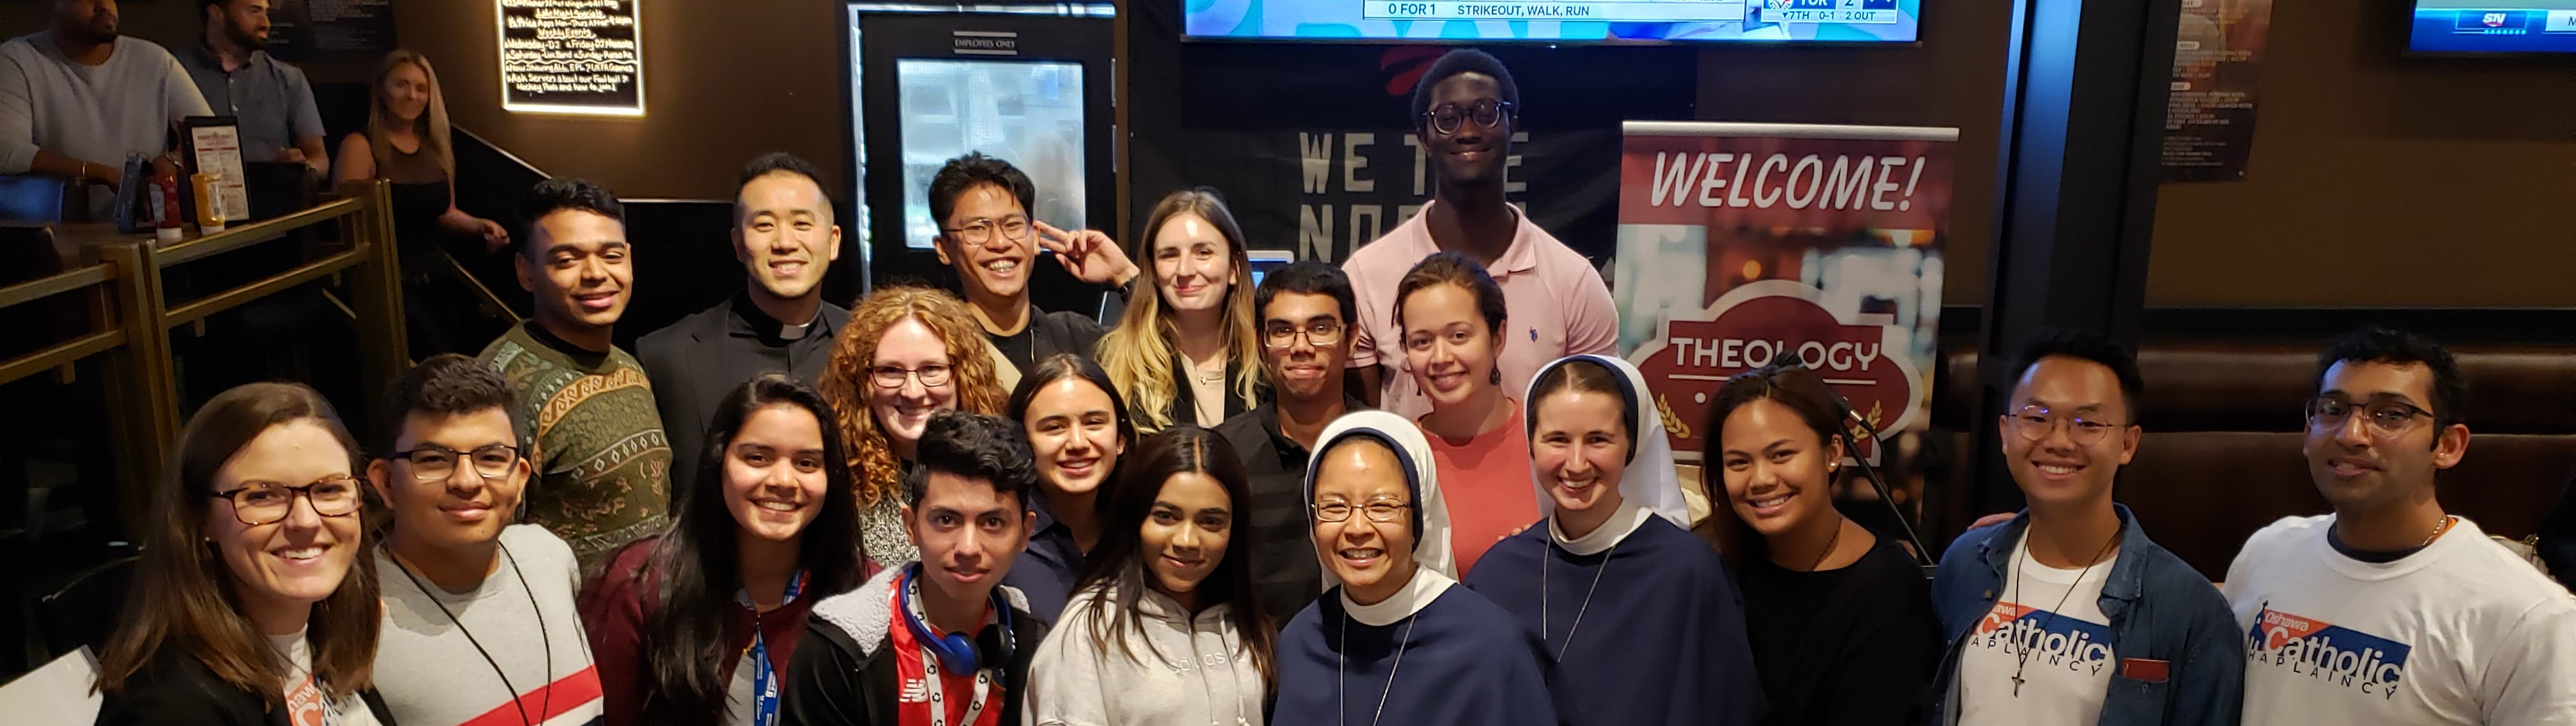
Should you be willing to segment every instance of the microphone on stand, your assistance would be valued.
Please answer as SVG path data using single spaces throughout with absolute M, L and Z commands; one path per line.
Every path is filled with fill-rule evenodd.
M 1889 488 L 1875 467 L 1859 455 L 1860 447 L 1848 428 L 1837 426 L 1835 433 L 1851 454 L 1864 476 L 1872 485 L 1883 504 L 1889 507 L 1908 542 L 1912 544 L 1915 557 L 1928 578 L 1937 565 L 1930 561 L 1928 549 L 1915 530 L 1902 508 L 1893 500 Z M 1880 434 L 1872 424 L 1858 414 L 1855 408 L 1829 384 L 1819 382 L 1826 394 L 1840 409 L 1844 418 L 1859 425 L 1874 442 L 1880 440 Z

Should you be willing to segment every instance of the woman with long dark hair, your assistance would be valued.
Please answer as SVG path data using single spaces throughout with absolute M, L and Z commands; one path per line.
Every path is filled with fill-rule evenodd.
M 1210 428 L 1259 404 L 1261 350 L 1256 332 L 1249 252 L 1242 232 L 1216 191 L 1201 188 L 1172 192 L 1155 205 L 1146 222 L 1145 257 L 1121 320 L 1098 344 L 1098 359 L 1133 408 L 1129 413 L 1140 429 L 1150 432 L 1187 422 Z
M 1843 411 L 1816 372 L 1788 363 L 1765 367 L 1730 378 L 1711 399 L 1705 433 L 1704 474 L 1719 551 L 1740 581 L 1753 656 L 1769 706 L 1763 724 L 1876 726 L 1912 723 L 1942 646 L 1925 578 L 1907 551 L 1843 516 L 1835 507 L 1832 485 L 1847 453 L 1835 437 Z
M 1464 583 L 1536 629 L 1563 672 L 1570 699 L 1583 701 L 1585 717 L 1593 723 L 1751 726 L 1762 712 L 1762 695 L 1747 644 L 1741 600 L 1714 551 L 1691 533 L 1667 435 L 1642 372 L 1626 362 L 1609 356 L 1581 355 L 1559 359 L 1541 369 L 1525 396 L 1532 468 L 1540 501 L 1549 504 L 1544 522 L 1495 545 Z
M 380 610 L 372 558 L 358 556 L 364 549 L 360 450 L 330 405 L 313 390 L 300 384 L 255 383 L 221 392 L 190 418 L 180 435 L 174 469 L 150 492 L 140 554 L 119 626 L 100 655 L 98 688 L 105 696 L 95 723 L 106 725 L 309 723 L 368 726 L 393 723 L 371 688 Z
M 1423 259 L 1403 277 L 1397 288 L 1393 321 L 1399 330 L 1407 367 L 1432 409 L 1415 420 L 1427 436 L 1449 499 L 1457 572 L 1469 575 L 1484 552 L 1505 537 L 1529 527 L 1540 518 L 1539 501 L 1525 484 L 1529 474 L 1529 439 L 1520 404 L 1501 388 L 1500 358 L 1505 346 L 1506 302 L 1499 284 L 1476 262 L 1457 252 L 1442 252 Z
M 1025 712 L 1034 726 L 1230 724 L 1260 726 L 1273 675 L 1273 629 L 1256 596 L 1248 549 L 1233 546 L 1249 495 L 1249 476 L 1222 436 L 1194 426 L 1179 426 L 1145 438 L 1109 497 L 1107 531 L 1064 615 L 1034 656 Z
M 1086 571 L 1087 554 L 1102 544 L 1104 527 L 1106 501 L 1101 489 L 1118 480 L 1122 456 L 1136 442 L 1137 434 L 1118 391 L 1100 365 L 1070 353 L 1059 353 L 1037 361 L 1024 375 L 1004 406 L 1008 419 L 1020 422 L 1031 446 L 1039 479 L 1038 496 L 1031 502 L 1036 521 L 1025 551 L 1005 575 L 1003 583 L 1018 589 L 1028 598 L 1031 611 L 1052 621 L 1063 610 L 1081 575 Z
M 605 693 L 606 723 L 770 726 L 777 722 L 777 689 L 813 602 L 856 586 L 872 571 L 859 547 L 855 487 L 832 411 L 816 391 L 786 374 L 772 373 L 752 379 L 733 390 L 717 407 L 694 487 L 685 487 L 681 506 L 667 533 L 624 546 L 579 600 Z

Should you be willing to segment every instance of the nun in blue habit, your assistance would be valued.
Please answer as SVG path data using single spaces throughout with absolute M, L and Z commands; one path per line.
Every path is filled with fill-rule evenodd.
M 1304 488 L 1311 510 L 1309 520 L 1327 591 L 1284 626 L 1276 645 L 1277 697 L 1268 723 L 1309 726 L 1554 726 L 1572 723 L 1557 704 L 1557 673 L 1535 634 L 1516 617 L 1455 581 L 1448 519 L 1428 442 L 1414 423 L 1387 412 L 1365 411 L 1345 415 L 1327 426 L 1311 456 Z
M 1588 724 L 1752 726 L 1761 716 L 1764 700 L 1746 636 L 1743 604 L 1714 549 L 1691 532 L 1667 434 L 1641 373 L 1623 360 L 1579 354 L 1543 366 L 1524 397 L 1538 498 L 1546 508 L 1546 520 L 1490 548 L 1465 584 L 1540 632 L 1545 651 L 1556 660 L 1566 691 L 1559 697 Z

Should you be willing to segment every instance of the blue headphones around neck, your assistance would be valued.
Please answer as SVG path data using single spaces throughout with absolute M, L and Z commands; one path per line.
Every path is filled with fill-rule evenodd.
M 941 669 L 952 675 L 961 677 L 974 675 L 982 664 L 982 654 L 974 636 L 967 633 L 935 634 L 922 619 L 914 615 L 909 601 L 913 596 L 913 583 L 922 566 L 917 562 L 906 567 L 897 584 L 899 596 L 905 599 L 904 606 L 899 608 L 900 617 L 922 647 L 930 650 L 940 663 Z M 1012 609 L 997 585 L 989 595 L 999 623 L 998 654 L 1000 662 L 1006 665 L 1011 661 L 1014 648 Z

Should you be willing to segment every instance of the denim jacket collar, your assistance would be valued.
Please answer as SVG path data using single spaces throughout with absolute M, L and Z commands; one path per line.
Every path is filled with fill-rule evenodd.
M 2116 623 L 2122 618 L 2128 607 L 2142 596 L 2145 564 L 2149 558 L 2129 554 L 2142 552 L 2152 544 L 2135 524 L 2130 511 L 2123 505 L 2113 503 L 2114 511 L 2120 522 L 2120 555 L 2115 561 L 2104 582 L 2098 604 L 2105 617 Z M 1987 566 L 1996 583 L 2006 582 L 2015 546 L 2026 533 L 2030 523 L 2030 511 L 2025 507 L 1995 535 L 1978 544 L 1978 556 Z

